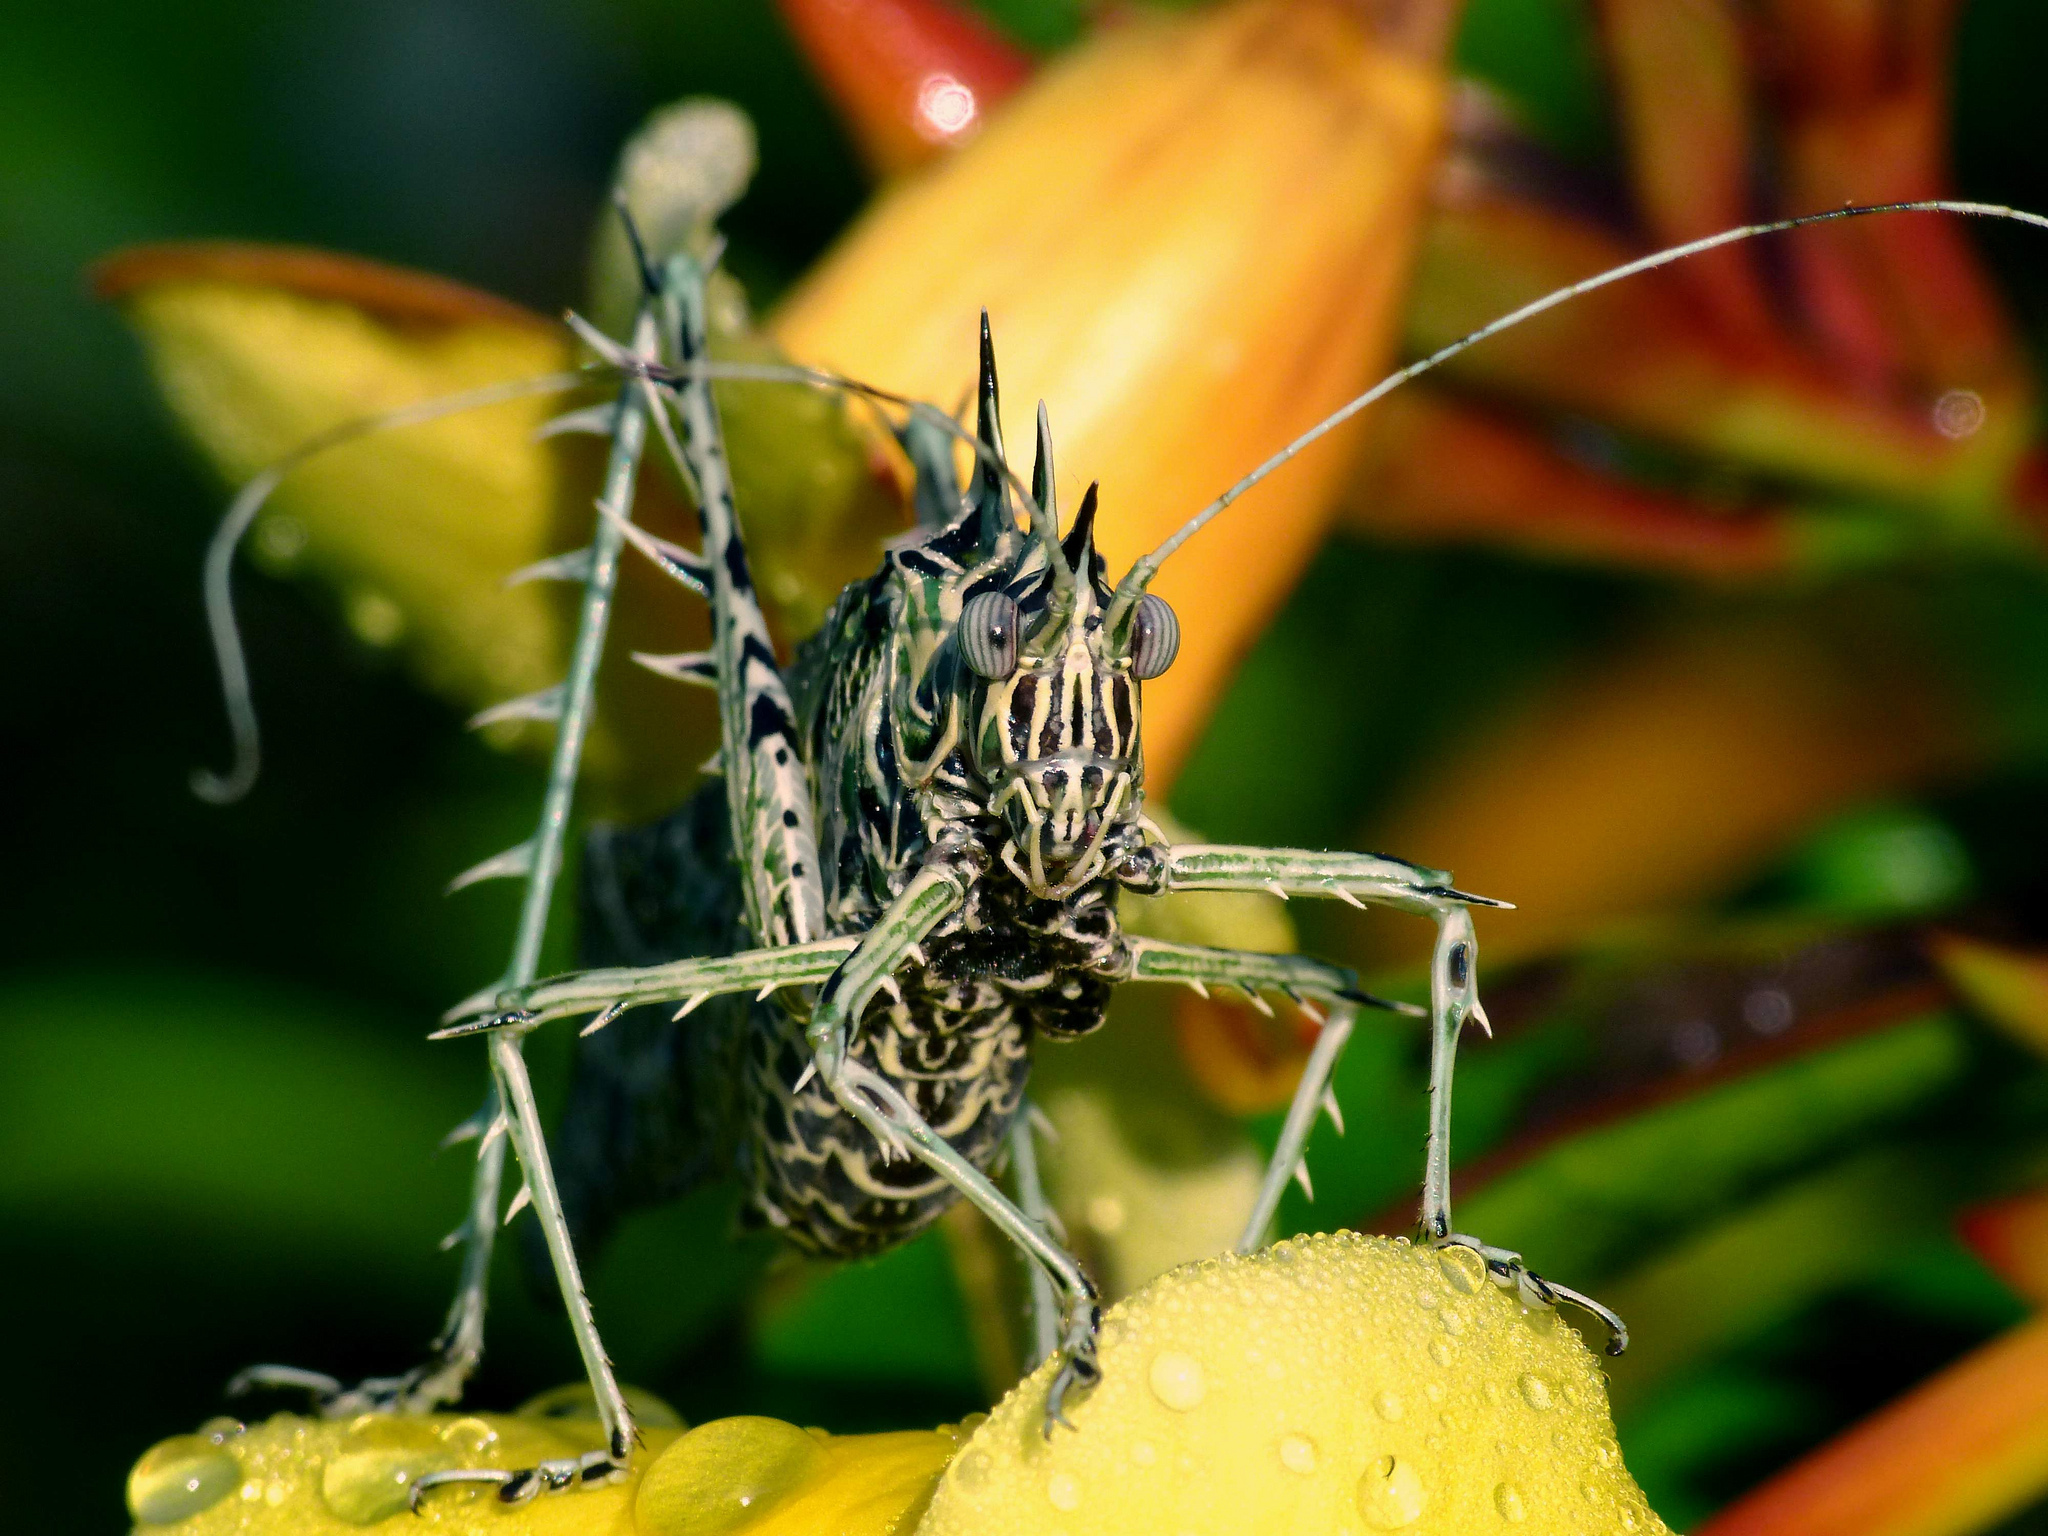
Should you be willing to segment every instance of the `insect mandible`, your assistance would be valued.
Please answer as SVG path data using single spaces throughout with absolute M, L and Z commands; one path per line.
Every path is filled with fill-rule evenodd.
M 1145 815 L 1142 684 L 1172 665 L 1180 621 L 1146 586 L 1176 549 L 1258 481 L 1377 399 L 1488 337 L 1583 293 L 1724 244 L 1871 212 L 1933 212 L 2013 219 L 2048 229 L 2047 218 L 1989 204 L 1929 201 L 1842 209 L 1743 227 L 1648 256 L 1544 296 L 1393 374 L 1272 455 L 1113 583 L 1094 543 L 1095 486 L 1064 526 L 1055 503 L 1052 432 L 1042 403 L 1029 488 L 1012 472 L 1001 436 L 995 349 L 983 317 L 976 427 L 971 435 L 940 410 L 813 369 L 709 361 L 704 290 L 716 249 L 635 250 L 645 291 L 626 343 L 574 323 L 620 383 L 617 401 L 564 422 L 609 437 L 610 455 L 592 543 L 545 573 L 582 582 L 583 604 L 565 683 L 515 708 L 558 724 L 540 822 L 532 838 L 471 873 L 523 878 L 526 893 L 506 975 L 455 1009 L 437 1038 L 486 1036 L 493 1087 L 467 1132 L 480 1138 L 457 1297 L 426 1364 L 350 1387 L 313 1372 L 258 1366 L 237 1384 L 306 1387 L 324 1412 L 422 1411 L 457 1399 L 482 1353 L 485 1291 L 508 1145 L 525 1177 L 511 1210 L 533 1205 L 598 1407 L 606 1445 L 581 1457 L 514 1471 L 457 1468 L 420 1477 L 414 1500 L 445 1484 L 486 1483 L 509 1503 L 623 1475 L 637 1435 L 582 1285 L 570 1207 L 552 1166 L 520 1042 L 552 1019 L 591 1014 L 586 1036 L 652 1004 L 679 1083 L 668 1193 L 716 1173 L 742 1181 L 745 1217 L 818 1254 L 858 1257 L 908 1239 L 964 1197 L 1018 1246 L 1033 1274 L 1041 1347 L 1060 1356 L 1045 1396 L 1045 1433 L 1064 1423 L 1064 1404 L 1098 1380 L 1096 1286 L 1046 1222 L 1025 1098 L 1032 1042 L 1092 1031 L 1116 985 L 1153 982 L 1288 996 L 1321 1025 L 1238 1245 L 1260 1244 L 1301 1154 L 1361 1007 L 1427 1014 L 1430 1113 L 1419 1227 L 1422 1241 L 1474 1249 L 1494 1280 L 1537 1307 L 1569 1302 L 1599 1317 L 1617 1354 L 1628 1336 L 1612 1312 L 1452 1226 L 1449 1195 L 1451 1089 L 1457 1041 L 1467 1022 L 1484 1024 L 1470 907 L 1504 904 L 1457 890 L 1446 873 L 1375 854 L 1174 843 Z M 711 382 L 723 377 L 842 389 L 889 407 L 915 475 L 919 526 L 889 544 L 874 575 L 851 584 L 789 667 L 779 664 L 749 575 Z M 623 962 L 542 980 L 536 974 L 618 568 L 630 544 L 710 603 L 713 638 L 704 653 L 639 659 L 670 676 L 716 689 L 722 742 L 714 778 L 656 827 L 592 840 L 584 879 L 600 897 L 654 887 L 654 917 L 596 910 L 586 945 Z M 1118 895 L 1250 890 L 1392 907 L 1436 924 L 1427 1010 L 1371 997 L 1351 970 L 1315 959 L 1174 943 L 1122 931 Z M 227 562 L 265 496 L 305 454 L 390 423 L 585 381 L 581 373 L 481 392 L 341 428 L 253 482 L 230 510 L 209 560 L 208 586 L 246 782 L 255 731 L 227 600 Z M 656 539 L 631 522 L 634 487 L 652 432 L 697 501 L 703 541 L 695 552 Z M 660 910 L 674 890 L 713 893 L 689 911 Z M 973 454 L 968 487 L 956 478 L 956 439 Z M 1008 1163 L 1014 1197 L 992 1174 Z

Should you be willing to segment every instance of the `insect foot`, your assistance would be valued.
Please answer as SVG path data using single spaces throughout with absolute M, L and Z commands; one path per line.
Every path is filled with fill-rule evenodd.
M 1629 1334 L 1625 1322 L 1611 1309 L 1580 1292 L 1549 1281 L 1525 1266 L 1521 1254 L 1485 1244 L 1470 1235 L 1450 1233 L 1433 1239 L 1428 1245 L 1447 1255 L 1446 1263 L 1456 1262 L 1449 1255 L 1468 1252 L 1473 1258 L 1468 1267 L 1461 1265 L 1459 1272 L 1469 1277 L 1469 1289 L 1476 1289 L 1481 1279 L 1490 1279 L 1499 1288 L 1516 1291 L 1523 1306 L 1531 1311 L 1554 1310 L 1560 1302 L 1567 1302 L 1600 1320 L 1609 1335 L 1604 1351 L 1609 1357 L 1621 1355 L 1627 1349 Z
M 1075 1426 L 1064 1416 L 1063 1406 L 1069 1392 L 1078 1389 L 1085 1391 L 1098 1385 L 1103 1377 L 1096 1348 L 1101 1319 L 1099 1300 L 1091 1293 L 1076 1308 L 1060 1350 L 1061 1362 L 1047 1393 L 1042 1431 L 1049 1441 L 1056 1425 L 1072 1430 Z
M 541 1494 L 602 1485 L 624 1478 L 628 1470 L 626 1459 L 606 1451 L 593 1451 L 574 1458 L 541 1461 L 534 1466 L 515 1470 L 488 1468 L 457 1469 L 424 1473 L 413 1482 L 408 1501 L 413 1513 L 419 1513 L 423 1500 L 438 1488 L 483 1484 L 495 1487 L 500 1504 L 523 1505 Z

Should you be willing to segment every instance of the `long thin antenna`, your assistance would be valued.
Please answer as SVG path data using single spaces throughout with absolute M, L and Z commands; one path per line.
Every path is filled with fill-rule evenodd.
M 260 738 L 245 654 L 234 606 L 231 581 L 234 556 L 262 507 L 283 480 L 307 460 L 330 449 L 378 431 L 423 423 L 451 414 L 539 394 L 566 391 L 592 382 L 586 371 L 565 371 L 494 385 L 345 422 L 314 436 L 247 482 L 228 507 L 207 549 L 202 580 L 205 609 L 233 745 L 232 764 L 225 775 L 198 768 L 190 778 L 194 794 L 212 804 L 227 805 L 245 796 L 256 781 L 260 766 Z
M 2048 230 L 2048 217 L 2000 205 L 1955 200 L 1923 200 L 1847 207 L 1738 227 L 1650 254 L 1556 290 L 1486 324 L 1393 373 L 1313 425 L 1201 509 L 1155 550 L 1140 559 L 1120 583 L 1103 623 L 1111 633 L 1135 606 L 1158 569 L 1179 547 L 1238 498 L 1318 440 L 1400 386 L 1436 368 L 1479 343 L 1577 297 L 1620 281 L 1712 250 L 1762 236 L 1838 220 L 1888 213 L 1928 212 L 2012 220 Z

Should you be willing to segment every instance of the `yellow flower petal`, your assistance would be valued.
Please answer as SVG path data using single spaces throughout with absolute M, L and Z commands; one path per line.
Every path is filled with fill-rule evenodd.
M 837 1437 L 767 1418 L 740 1417 L 703 1424 L 668 1449 L 643 1475 L 635 1503 L 637 1536 L 871 1536 L 907 1531 L 931 1494 L 936 1478 L 956 1451 L 961 1437 L 953 1431 L 916 1431 Z
M 369 436 L 312 458 L 282 483 L 253 534 L 252 553 L 274 567 L 302 568 L 339 589 L 345 614 L 366 641 L 399 646 L 428 686 L 467 712 L 555 685 L 564 673 L 575 595 L 563 582 L 504 583 L 515 570 L 588 544 L 604 445 L 592 436 L 538 440 L 539 427 L 572 404 L 606 399 L 608 390 L 532 397 Z M 142 247 L 107 261 L 96 275 L 101 294 L 119 301 L 143 340 L 170 409 L 227 481 L 238 484 L 331 427 L 384 411 L 575 366 L 567 329 L 504 301 L 432 277 L 329 253 L 240 245 Z M 895 474 L 836 398 L 785 385 L 718 386 L 757 586 L 779 631 L 792 641 L 815 627 L 843 584 L 872 568 L 878 543 L 905 520 Z M 656 677 L 630 662 L 632 652 L 700 650 L 709 636 L 703 604 L 632 555 L 622 568 L 586 773 L 627 814 L 668 810 L 716 739 L 711 696 Z M 781 360 L 771 343 L 753 331 L 737 287 L 721 281 L 713 289 L 714 352 L 755 363 Z M 665 536 L 694 545 L 695 525 L 660 469 L 643 474 L 635 519 Z M 546 729 L 510 727 L 523 744 L 551 742 Z
M 1500 1536 L 1505 1531 L 1580 1536 L 1665 1531 L 1619 1460 L 1600 1369 L 1575 1332 L 1547 1312 L 1529 1314 L 1487 1279 L 1475 1256 L 1347 1233 L 1286 1242 L 1251 1257 L 1208 1260 L 1170 1273 L 1107 1314 L 1103 1330 L 1103 1383 L 1067 1409 L 1075 1429 L 1041 1433 L 1050 1364 L 1020 1385 L 975 1433 L 944 1475 L 918 1536 L 1130 1536 L 1255 1536 L 1415 1529 L 1433 1536 Z
M 1103 1383 L 1067 1405 L 1074 1429 L 1041 1433 L 1050 1363 L 1019 1385 L 987 1419 L 937 1430 L 839 1437 L 759 1417 L 645 1429 L 646 1448 L 620 1483 L 505 1509 L 487 1491 L 437 1490 L 425 1503 L 425 1519 L 458 1534 L 516 1528 L 526 1536 L 905 1536 L 1050 1536 L 1286 1536 L 1415 1528 L 1432 1536 L 1498 1536 L 1504 1525 L 1567 1536 L 1665 1532 L 1618 1458 L 1601 1371 L 1574 1331 L 1547 1311 L 1530 1313 L 1489 1281 L 1476 1255 L 1345 1233 L 1284 1242 L 1254 1256 L 1211 1259 L 1173 1271 L 1107 1313 L 1102 1336 Z M 536 1416 L 566 1389 L 518 1416 L 431 1416 L 318 1423 L 283 1415 L 255 1427 L 176 1437 L 150 1450 L 130 1477 L 130 1507 L 145 1528 L 176 1527 L 180 1536 L 334 1536 L 402 1513 L 413 1478 L 440 1467 L 518 1467 L 595 1448 L 594 1420 Z
M 570 339 L 563 328 L 500 300 L 421 275 L 320 253 L 231 245 L 147 247 L 115 257 L 96 274 L 101 294 L 117 299 L 145 342 L 158 385 L 175 415 L 227 481 L 241 483 L 327 428 L 391 408 L 573 367 Z M 504 576 L 546 554 L 577 547 L 581 514 L 569 502 L 568 449 L 535 442 L 534 433 L 562 404 L 540 396 L 379 435 L 314 458 L 285 482 L 257 533 L 253 549 L 274 565 L 302 565 L 336 584 L 371 640 L 403 644 L 432 687 L 471 708 L 557 682 L 560 644 L 554 598 L 543 583 L 505 589 Z
M 1026 464 L 1035 402 L 1047 400 L 1065 506 L 1093 479 L 1104 486 L 1098 539 L 1115 575 L 1238 477 L 1372 380 L 1391 342 L 1443 104 L 1442 75 L 1430 64 L 1376 42 L 1354 8 L 1312 0 L 1249 0 L 1184 17 L 1142 15 L 1103 29 L 1032 81 L 960 153 L 890 189 L 803 283 L 772 323 L 793 355 L 950 408 L 972 384 L 977 313 L 989 309 L 1004 388 L 1007 445 Z M 1163 785 L 1195 739 L 1217 690 L 1322 538 L 1347 448 L 1341 442 L 1316 448 L 1175 557 L 1154 587 L 1188 616 L 1174 670 L 1147 688 L 1147 771 Z

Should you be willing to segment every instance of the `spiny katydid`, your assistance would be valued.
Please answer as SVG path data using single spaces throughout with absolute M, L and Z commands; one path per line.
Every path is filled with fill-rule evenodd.
M 511 708 L 559 725 L 535 836 L 470 873 L 527 883 L 507 974 L 453 1011 L 437 1038 L 486 1036 L 493 1091 L 465 1132 L 481 1139 L 457 1298 L 426 1365 L 348 1388 L 317 1373 L 259 1366 L 240 1383 L 308 1387 L 326 1413 L 427 1409 L 456 1399 L 481 1355 L 484 1295 L 508 1143 L 525 1177 L 511 1210 L 533 1205 L 606 1430 L 602 1450 L 516 1472 L 480 1468 L 429 1473 L 414 1488 L 486 1482 L 507 1502 L 622 1475 L 637 1433 L 582 1288 L 573 1229 L 586 1187 L 564 1204 L 520 1050 L 524 1035 L 553 1019 L 590 1013 L 589 1035 L 643 1005 L 679 1005 L 637 1036 L 667 1074 L 639 1097 L 660 1122 L 640 1162 L 668 1195 L 718 1173 L 741 1180 L 746 1217 L 821 1255 L 867 1255 L 907 1239 L 964 1197 L 1020 1248 L 1040 1299 L 1039 1339 L 1061 1357 L 1044 1402 L 1046 1433 L 1097 1378 L 1098 1295 L 1083 1267 L 1056 1241 L 1038 1190 L 1025 1094 L 1032 1044 L 1094 1030 L 1116 985 L 1148 981 L 1291 997 L 1322 1025 L 1238 1246 L 1261 1243 L 1320 1109 L 1336 1115 L 1329 1079 L 1362 1006 L 1428 1014 L 1430 1106 L 1420 1223 L 1422 1241 L 1466 1248 L 1531 1307 L 1568 1301 L 1600 1317 L 1618 1354 L 1627 1334 L 1614 1314 L 1451 1225 L 1448 1139 L 1454 1054 L 1465 1023 L 1483 1026 L 1470 907 L 1503 904 L 1457 890 L 1447 874 L 1376 854 L 1173 844 L 1145 814 L 1141 685 L 1173 663 L 1180 621 L 1147 584 L 1177 548 L 1246 490 L 1373 401 L 1480 341 L 1588 291 L 1719 246 L 1805 225 L 1875 213 L 1944 212 L 2048 225 L 2044 217 L 1988 204 L 1933 201 L 1840 209 L 1731 230 L 1628 263 L 1545 296 L 1399 370 L 1275 453 L 1112 583 L 1094 542 L 1095 486 L 1062 528 L 1043 404 L 1029 488 L 1011 472 L 1001 437 L 994 346 L 983 317 L 976 431 L 969 435 L 941 410 L 814 369 L 713 363 L 706 356 L 705 282 L 716 255 L 691 239 L 638 257 L 645 294 L 625 344 L 578 326 L 620 385 L 615 403 L 564 420 L 611 440 L 592 544 L 539 574 L 580 581 L 584 598 L 566 682 Z M 917 528 L 894 541 L 786 667 L 778 662 L 748 571 L 711 383 L 723 377 L 845 390 L 889 408 L 916 479 Z M 586 851 L 586 950 L 618 963 L 542 980 L 536 973 L 619 563 L 630 543 L 711 605 L 712 641 L 703 654 L 637 658 L 661 673 L 716 689 L 723 740 L 713 778 L 686 806 L 651 829 L 595 836 Z M 1121 930 L 1118 894 L 1237 889 L 1387 906 L 1430 919 L 1437 928 L 1426 1011 L 1371 997 L 1349 969 L 1310 958 L 1173 944 Z M 265 496 L 307 454 L 381 426 L 588 380 L 577 373 L 419 407 L 331 432 L 250 485 L 231 509 L 209 560 L 208 591 L 240 753 L 229 789 L 254 777 L 254 727 L 227 594 L 228 560 Z M 703 540 L 692 552 L 633 525 L 634 487 L 651 432 L 680 471 L 698 506 Z M 973 455 L 969 486 L 957 482 L 956 440 Z M 1018 1178 L 1015 1199 L 992 1176 L 1007 1162 Z

